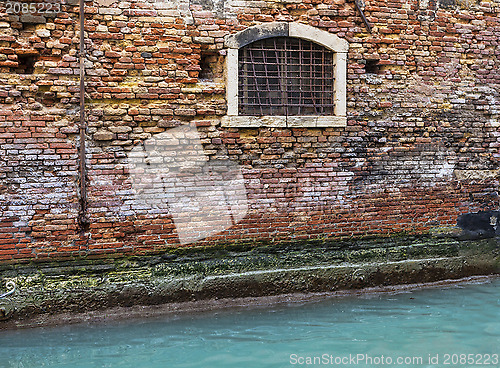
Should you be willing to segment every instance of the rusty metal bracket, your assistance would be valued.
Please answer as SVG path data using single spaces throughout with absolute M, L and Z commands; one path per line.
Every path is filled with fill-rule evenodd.
M 8 281 L 6 284 L 7 292 L 4 293 L 0 295 L 0 299 L 2 299 L 13 294 L 16 290 L 16 284 L 12 281 Z
M 372 28 L 366 17 L 360 4 L 360 0 L 355 0 L 355 3 L 358 10 L 359 11 L 362 18 L 369 32 L 372 33 Z

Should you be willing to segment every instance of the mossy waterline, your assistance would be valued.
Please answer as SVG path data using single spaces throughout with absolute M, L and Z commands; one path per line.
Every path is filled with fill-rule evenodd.
M 15 321 L 38 314 L 99 310 L 117 306 L 150 305 L 222 298 L 255 297 L 290 293 L 327 292 L 390 285 L 430 282 L 441 280 L 500 273 L 500 248 L 498 239 L 466 240 L 432 235 L 418 236 L 399 236 L 357 240 L 328 240 L 313 243 L 260 244 L 253 246 L 246 244 L 205 247 L 174 248 L 155 255 L 100 259 L 77 259 L 53 262 L 0 265 L 1 280 L 15 282 L 18 288 L 14 296 L 0 302 L 7 320 Z

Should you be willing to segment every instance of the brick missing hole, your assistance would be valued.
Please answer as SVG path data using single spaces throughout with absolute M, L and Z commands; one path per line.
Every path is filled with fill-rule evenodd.
M 216 81 L 222 78 L 223 74 L 223 60 L 222 56 L 217 53 L 202 52 L 200 62 L 200 69 L 198 78 L 201 80 L 210 81 Z
M 379 62 L 379 60 L 366 60 L 365 68 L 365 72 L 368 74 L 379 74 L 381 70 Z
M 17 55 L 18 61 L 18 65 L 16 69 L 15 70 L 16 73 L 21 74 L 33 74 L 35 70 L 35 63 L 38 61 L 39 57 L 38 55 L 27 54 L 29 55 Z

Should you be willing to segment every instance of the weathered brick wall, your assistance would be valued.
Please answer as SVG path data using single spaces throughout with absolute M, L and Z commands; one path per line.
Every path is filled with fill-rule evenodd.
M 364 11 L 374 30 L 369 34 L 353 2 L 342 0 L 294 1 L 179 0 L 114 2 L 98 0 L 86 3 L 86 69 L 88 133 L 87 137 L 89 225 L 82 235 L 78 225 L 78 25 L 78 7 L 69 1 L 55 17 L 25 18 L 0 12 L 0 259 L 4 261 L 150 252 L 179 245 L 170 214 L 141 209 L 135 205 L 125 159 L 133 147 L 158 133 L 189 122 L 196 122 L 206 154 L 212 159 L 230 159 L 242 165 L 249 202 L 249 214 L 237 225 L 200 243 L 209 244 L 249 241 L 283 241 L 366 236 L 406 232 L 423 233 L 433 228 L 454 225 L 459 214 L 498 207 L 500 64 L 500 3 L 496 1 L 455 0 L 365 1 Z M 349 42 L 348 73 L 348 123 L 346 128 L 297 129 L 269 128 L 222 128 L 220 122 L 226 111 L 224 72 L 224 37 L 252 25 L 272 21 L 301 22 L 335 34 Z
M 31 14 L 14 15 L 5 13 L 7 2 L 2 2 L 0 9 L 0 260 L 43 258 L 56 252 L 75 251 L 80 247 L 72 241 L 78 238 L 77 226 L 78 202 L 76 189 L 77 173 L 77 132 L 78 80 L 79 71 L 74 43 L 78 41 L 73 25 L 75 14 L 70 7 L 58 16 L 43 17 Z

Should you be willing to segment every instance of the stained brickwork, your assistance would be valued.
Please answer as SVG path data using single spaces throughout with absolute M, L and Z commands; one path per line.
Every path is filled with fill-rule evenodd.
M 249 203 L 248 215 L 237 225 L 197 244 L 297 241 L 386 235 L 399 232 L 424 233 L 432 229 L 456 224 L 459 214 L 498 208 L 500 125 L 500 5 L 499 1 L 365 0 L 363 9 L 373 29 L 370 35 L 352 0 L 264 0 L 260 1 L 212 0 L 128 1 L 97 0 L 86 3 L 86 47 L 88 207 L 89 229 L 80 229 L 77 221 L 79 205 L 78 180 L 78 93 L 78 6 L 68 0 L 57 15 L 7 15 L 4 1 L 0 6 L 0 261 L 9 262 L 37 259 L 148 253 L 179 245 L 171 214 L 137 206 L 127 168 L 127 152 L 156 134 L 189 122 L 195 122 L 206 154 L 212 160 L 232 160 L 242 166 Z M 254 25 L 269 22 L 300 22 L 335 34 L 349 42 L 347 92 L 347 128 L 225 128 L 220 125 L 226 110 L 224 71 L 225 46 L 224 37 Z

